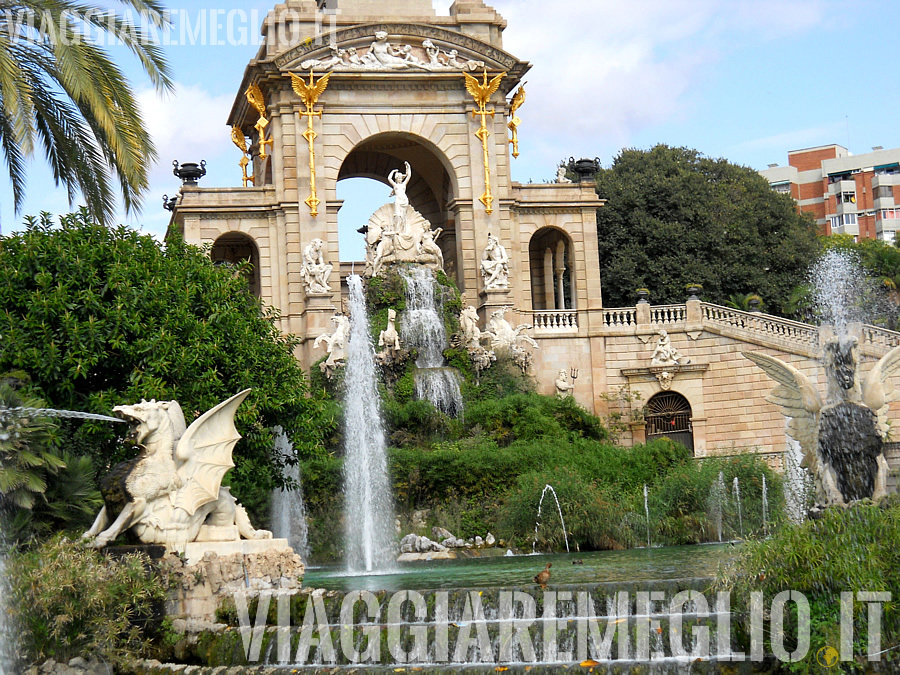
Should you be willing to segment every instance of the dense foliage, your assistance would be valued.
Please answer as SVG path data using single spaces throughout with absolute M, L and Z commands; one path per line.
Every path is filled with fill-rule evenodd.
M 0 101 L 0 142 L 13 190 L 16 211 L 21 207 L 25 196 L 27 166 L 38 148 L 44 151 L 56 184 L 66 186 L 70 201 L 80 192 L 93 218 L 109 223 L 116 209 L 116 190 L 120 190 L 127 212 L 139 209 L 156 152 L 130 83 L 102 45 L 117 44 L 132 53 L 159 94 L 173 88 L 166 62 L 151 33 L 168 25 L 163 5 L 156 0 L 127 0 L 90 4 L 68 0 L 0 0 L 0 32 L 6 37 L 0 41 Z M 140 14 L 149 24 L 142 26 L 116 10 L 117 4 Z
M 766 476 L 769 489 L 768 527 L 783 521 L 781 480 L 755 457 L 694 461 L 686 448 L 665 439 L 627 449 L 610 443 L 600 420 L 579 407 L 573 400 L 519 393 L 497 399 L 470 402 L 462 420 L 448 420 L 425 401 L 393 406 L 388 417 L 395 447 L 389 449 L 389 464 L 398 513 L 404 532 L 411 531 L 414 511 L 428 512 L 428 525 L 439 525 L 466 539 L 491 533 L 513 545 L 530 548 L 543 486 L 552 484 L 559 497 L 573 550 L 616 549 L 646 544 L 647 530 L 643 498 L 643 485 L 648 485 L 652 544 L 684 544 L 718 540 L 717 524 L 710 494 L 720 471 L 728 487 L 721 504 L 724 539 L 763 534 L 762 477 Z M 338 457 L 318 457 L 302 464 L 304 490 L 311 517 L 310 540 L 316 561 L 340 557 L 342 460 Z M 548 515 L 539 531 L 538 546 L 543 550 L 565 549 L 559 520 Z M 739 476 L 744 509 L 739 517 L 731 484 Z
M 597 173 L 597 192 L 608 203 L 598 211 L 598 234 L 604 306 L 615 307 L 632 306 L 636 301 L 635 288 L 649 288 L 653 304 L 683 303 L 686 297 L 685 286 L 691 282 L 703 285 L 702 299 L 724 305 L 732 295 L 759 294 L 770 312 L 780 312 L 796 286 L 804 281 L 808 268 L 818 252 L 816 225 L 808 215 L 799 214 L 791 197 L 775 193 L 755 170 L 704 156 L 694 150 L 659 145 L 649 150 L 623 149 L 610 167 Z
M 319 400 L 308 398 L 306 380 L 293 355 L 295 340 L 278 332 L 276 313 L 249 293 L 243 270 L 213 265 L 203 251 L 171 236 L 164 248 L 151 238 L 123 227 L 108 229 L 92 222 L 85 210 L 61 218 L 57 227 L 48 215 L 28 220 L 26 231 L 0 240 L 0 373 L 13 368 L 27 372 L 36 393 L 54 408 L 111 414 L 113 406 L 148 399 L 179 400 L 189 423 L 200 414 L 246 387 L 254 390 L 237 411 L 236 424 L 244 437 L 234 450 L 236 466 L 227 477 L 239 499 L 257 515 L 266 508 L 270 489 L 280 481 L 279 458 L 272 457 L 274 426 L 282 426 L 302 456 L 317 452 L 332 426 Z M 99 422 L 60 422 L 64 449 L 92 457 L 96 471 L 104 475 L 114 463 L 133 456 L 135 451 L 121 442 L 125 426 Z
M 120 558 L 112 558 L 61 537 L 56 537 L 30 551 L 11 557 L 8 563 L 10 595 L 5 605 L 16 628 L 17 646 L 27 663 L 41 663 L 51 658 L 64 664 L 76 656 L 100 658 L 117 668 L 152 655 L 151 639 L 160 627 L 159 613 L 166 594 L 163 577 L 151 571 L 149 560 L 144 555 L 131 553 Z
M 900 663 L 900 656 L 895 647 L 900 641 L 900 617 L 896 599 L 900 593 L 900 552 L 896 546 L 900 536 L 900 502 L 893 496 L 876 505 L 860 502 L 846 509 L 836 508 L 827 509 L 821 519 L 784 527 L 771 538 L 742 546 L 737 566 L 721 575 L 719 582 L 722 589 L 732 591 L 732 608 L 736 616 L 743 646 L 749 648 L 749 604 L 751 591 L 763 592 L 763 607 L 770 607 L 774 595 L 787 590 L 803 593 L 811 605 L 810 648 L 805 659 L 782 667 L 797 672 L 821 672 L 816 663 L 816 653 L 825 646 L 837 647 L 841 642 L 841 592 L 890 592 L 893 600 L 883 605 L 881 648 L 888 651 L 879 655 L 881 672 L 895 672 Z M 844 672 L 869 672 L 867 605 L 857 600 L 853 610 L 854 662 L 840 664 Z M 796 605 L 789 602 L 784 647 L 790 653 L 797 645 Z M 766 631 L 765 649 L 770 654 L 769 631 Z

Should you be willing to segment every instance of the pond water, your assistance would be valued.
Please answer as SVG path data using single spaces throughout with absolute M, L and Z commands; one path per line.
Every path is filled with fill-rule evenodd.
M 446 588 L 482 588 L 532 585 L 534 576 L 548 563 L 552 563 L 550 585 L 643 581 L 715 576 L 719 565 L 734 559 L 738 549 L 730 544 L 669 547 L 579 553 L 490 557 L 411 563 L 397 563 L 395 571 L 386 574 L 350 575 L 343 566 L 326 566 L 308 569 L 303 581 L 304 586 L 342 591 L 361 590 L 377 591 L 420 590 Z M 584 564 L 572 564 L 577 560 Z

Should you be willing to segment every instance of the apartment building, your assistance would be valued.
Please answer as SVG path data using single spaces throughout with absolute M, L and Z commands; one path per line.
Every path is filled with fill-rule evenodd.
M 788 152 L 788 166 L 771 165 L 760 173 L 767 179 L 774 190 L 790 194 L 797 202 L 800 209 L 813 215 L 824 234 L 850 234 L 857 238 L 874 238 L 892 242 L 900 228 L 900 148 L 886 150 L 878 146 L 866 154 L 853 155 L 845 147 L 834 144 Z

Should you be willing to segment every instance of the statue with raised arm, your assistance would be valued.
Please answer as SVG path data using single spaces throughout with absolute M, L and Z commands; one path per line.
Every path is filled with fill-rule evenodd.
M 500 243 L 499 239 L 491 234 L 488 234 L 488 241 L 481 264 L 481 270 L 484 281 L 484 290 L 499 290 L 509 288 L 509 258 L 505 248 Z
M 811 473 L 815 481 L 817 501 L 821 505 L 845 505 L 860 499 L 878 500 L 886 494 L 889 469 L 884 453 L 884 441 L 889 430 L 888 416 L 889 404 L 900 396 L 891 383 L 892 376 L 900 374 L 900 347 L 896 347 L 881 358 L 861 382 L 859 376 L 859 345 L 855 336 L 830 339 L 825 346 L 824 360 L 827 388 L 824 400 L 813 382 L 796 368 L 778 359 L 760 352 L 744 352 L 744 356 L 760 366 L 778 385 L 767 398 L 788 418 L 787 434 L 799 443 L 804 456 L 803 464 Z
M 270 532 L 253 528 L 244 509 L 221 483 L 228 470 L 233 467 L 232 449 L 241 437 L 234 425 L 235 411 L 251 390 L 247 389 L 214 407 L 187 427 L 180 405 L 175 401 L 144 401 L 135 405 L 117 406 L 113 411 L 131 424 L 131 438 L 141 450 L 137 457 L 116 466 L 101 485 L 105 504 L 92 526 L 82 537 L 96 547 L 103 548 L 128 529 L 132 529 L 143 544 L 163 544 L 170 549 L 183 550 L 186 544 L 196 541 L 232 541 L 241 539 L 270 539 Z
M 303 259 L 303 265 L 300 271 L 302 282 L 306 289 L 307 295 L 323 295 L 331 293 L 329 278 L 334 266 L 325 263 L 323 252 L 324 242 L 316 237 L 304 250 Z
M 406 173 L 396 169 L 390 172 L 388 176 L 388 181 L 392 188 L 391 194 L 394 198 L 393 230 L 403 234 L 409 234 L 408 215 L 408 211 L 410 203 L 406 192 L 406 188 L 411 178 L 411 169 L 409 163 L 405 162 Z

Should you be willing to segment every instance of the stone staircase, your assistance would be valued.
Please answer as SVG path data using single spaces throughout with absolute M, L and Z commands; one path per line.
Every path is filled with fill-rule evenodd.
M 386 593 L 308 590 L 278 599 L 249 598 L 219 613 L 226 625 L 199 634 L 190 644 L 180 644 L 179 660 L 212 669 L 221 667 L 261 668 L 260 672 L 457 672 L 508 672 L 550 673 L 573 667 L 583 672 L 650 673 L 719 672 L 726 662 L 730 672 L 754 672 L 765 664 L 734 653 L 730 607 L 711 590 L 712 578 L 688 578 L 668 581 L 556 585 L 543 590 L 537 586 Z M 143 673 L 174 673 L 176 666 L 147 665 Z M 230 672 L 197 669 L 194 673 Z

